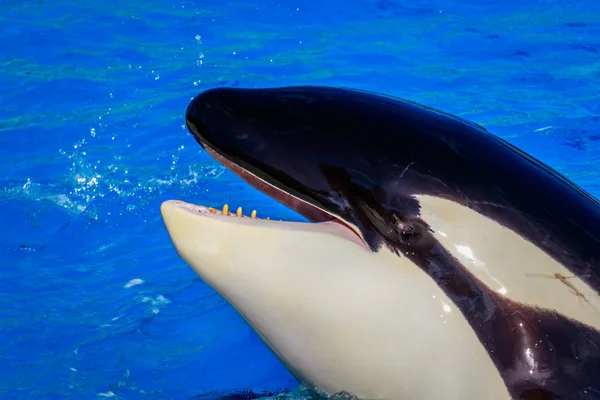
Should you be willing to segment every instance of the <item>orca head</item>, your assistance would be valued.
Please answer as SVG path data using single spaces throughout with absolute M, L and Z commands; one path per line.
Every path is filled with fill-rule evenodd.
M 231 212 L 170 200 L 160 206 L 165 225 L 180 256 L 233 306 L 299 380 L 331 393 L 343 389 L 363 398 L 539 398 L 543 396 L 569 395 L 589 387 L 598 375 L 600 332 L 600 204 L 561 175 L 472 122 L 412 102 L 362 91 L 329 87 L 288 87 L 272 89 L 218 88 L 204 91 L 192 100 L 186 112 L 186 125 L 198 143 L 214 158 L 254 187 L 307 218 L 312 224 L 230 216 Z
M 463 129 L 484 130 L 473 124 L 410 102 L 358 90 L 311 86 L 268 89 L 219 88 L 208 90 L 195 97 L 189 105 L 186 115 L 187 126 L 198 142 L 208 153 L 251 185 L 299 213 L 312 222 L 335 221 L 353 231 L 371 250 L 377 250 L 383 243 L 395 248 L 417 238 L 427 227 L 415 219 L 419 212 L 419 205 L 412 196 L 415 192 L 414 177 L 418 175 L 408 173 L 416 159 L 433 159 L 429 155 L 418 153 L 443 152 L 449 143 L 428 137 L 427 124 L 433 126 L 444 120 L 445 130 L 453 130 L 452 125 L 464 125 Z M 425 165 L 421 161 L 415 168 L 443 168 L 443 164 Z M 405 182 L 399 182 L 405 174 Z

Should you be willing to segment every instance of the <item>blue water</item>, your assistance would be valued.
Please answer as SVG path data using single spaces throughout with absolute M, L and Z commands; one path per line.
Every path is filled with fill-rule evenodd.
M 311 84 L 341 85 L 388 93 L 424 103 L 473 120 L 556 168 L 595 196 L 600 198 L 600 3 L 596 0 L 564 1 L 398 1 L 392 0 L 328 1 L 140 1 L 90 0 L 86 2 L 0 0 L 0 263 L 0 399 L 188 399 L 208 393 L 244 390 L 279 392 L 294 389 L 298 385 L 235 312 L 188 268 L 175 252 L 158 213 L 161 201 L 175 198 L 203 204 L 257 209 L 259 215 L 301 221 L 301 217 L 250 188 L 205 155 L 184 128 L 184 111 L 190 98 L 205 88 L 222 85 L 248 87 Z

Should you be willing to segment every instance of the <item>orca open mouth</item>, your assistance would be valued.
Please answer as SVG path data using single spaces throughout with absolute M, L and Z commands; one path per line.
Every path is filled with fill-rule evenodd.
M 302 200 L 267 182 L 223 156 L 204 143 L 202 144 L 207 153 L 220 163 L 253 187 L 265 194 L 295 211 L 299 213 L 312 222 L 323 222 L 337 219 L 336 217 L 307 202 Z
M 328 222 L 338 224 L 344 228 L 344 236 L 354 241 L 358 238 L 360 243 L 366 248 L 369 248 L 361 232 L 357 227 L 326 211 L 279 188 L 263 179 L 223 156 L 216 150 L 195 135 L 193 136 L 208 154 L 251 186 L 308 219 L 310 223 L 321 223 Z M 199 213 L 208 213 L 220 216 L 236 217 L 252 219 L 262 219 L 257 216 L 256 210 L 252 210 L 250 215 L 244 214 L 242 207 L 238 207 L 233 213 L 228 204 L 224 204 L 222 208 L 220 209 L 198 205 L 187 204 L 186 208 Z M 281 221 L 271 220 L 269 216 L 263 220 L 270 220 L 276 223 Z
M 366 248 L 370 248 L 361 231 L 352 220 L 336 213 L 338 199 L 329 198 L 336 190 L 321 182 L 317 176 L 309 176 L 300 182 L 278 167 L 279 161 L 286 153 L 278 154 L 277 144 L 283 136 L 269 137 L 275 128 L 265 123 L 264 117 L 254 118 L 247 115 L 254 105 L 265 108 L 270 116 L 273 111 L 263 102 L 244 100 L 236 106 L 236 99 L 241 92 L 221 89 L 208 89 L 192 99 L 186 111 L 186 126 L 199 145 L 214 159 L 254 188 L 301 215 L 311 223 L 335 223 L 344 228 L 344 236 L 359 240 Z M 243 208 L 230 209 L 228 204 L 219 209 L 208 207 L 198 208 L 198 212 L 207 212 L 216 215 L 245 217 L 251 219 L 257 219 L 256 211 L 244 215 Z M 303 168 L 301 160 L 294 165 L 290 162 L 287 166 L 300 172 Z M 327 207 L 327 202 L 335 202 L 335 207 Z M 295 154 L 289 155 L 293 157 L 301 157 Z M 266 146 L 271 150 L 265 151 Z

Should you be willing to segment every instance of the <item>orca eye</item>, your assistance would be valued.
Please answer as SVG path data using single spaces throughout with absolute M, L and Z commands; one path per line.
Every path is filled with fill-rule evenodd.
M 403 236 L 412 236 L 416 235 L 416 229 L 414 225 L 408 223 L 398 222 L 397 224 L 398 232 Z
M 407 239 L 418 234 L 418 228 L 412 218 L 401 218 L 398 214 L 393 214 L 392 218 L 392 222 L 390 228 L 390 233 L 400 236 L 401 239 Z

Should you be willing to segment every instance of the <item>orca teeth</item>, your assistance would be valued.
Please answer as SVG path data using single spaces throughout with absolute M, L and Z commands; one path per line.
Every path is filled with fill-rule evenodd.
M 242 214 L 242 207 L 238 207 L 235 213 L 236 214 L 234 214 L 229 211 L 229 207 L 228 204 L 224 204 L 224 205 L 221 211 L 211 207 L 208 208 L 208 212 L 217 215 L 235 216 L 248 218 L 248 216 Z M 257 219 L 257 214 L 256 210 L 253 210 L 249 218 L 256 219 Z M 265 219 L 269 219 L 268 217 Z
M 257 210 L 252 210 L 250 216 L 244 215 L 242 211 L 242 207 L 238 207 L 235 214 L 230 212 L 228 204 L 224 204 L 221 210 L 216 209 L 211 207 L 205 208 L 207 210 L 202 210 L 203 213 L 207 211 L 213 214 L 217 215 L 221 215 L 241 217 L 246 218 L 257 219 Z M 270 218 L 266 216 L 265 220 L 270 220 Z
M 176 201 L 179 206 L 195 212 L 202 213 L 210 213 L 216 215 L 234 216 L 238 217 L 256 219 L 262 219 L 257 217 L 257 211 L 252 209 L 250 216 L 244 215 L 242 211 L 242 207 L 238 207 L 235 213 L 230 213 L 228 204 L 224 204 L 221 210 L 216 209 L 212 207 L 209 207 Z M 266 217 L 265 220 L 270 220 L 270 217 Z

